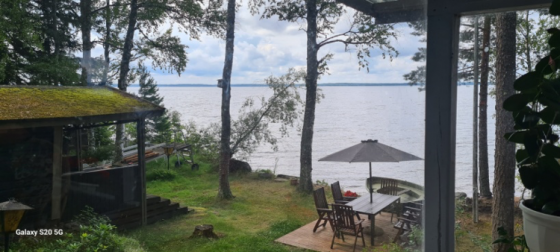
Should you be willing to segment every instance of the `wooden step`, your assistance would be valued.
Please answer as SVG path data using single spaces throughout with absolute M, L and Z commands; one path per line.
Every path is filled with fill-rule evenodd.
M 147 220 L 147 224 L 152 224 L 158 221 L 163 220 L 169 219 L 179 215 L 186 214 L 192 211 L 194 210 L 191 210 L 189 212 L 187 207 L 181 207 L 174 211 L 165 212 L 155 216 L 149 216 Z M 127 230 L 137 228 L 141 226 L 141 220 L 138 218 L 131 222 L 124 224 L 119 225 L 116 227 L 120 230 Z
M 178 215 L 186 214 L 190 212 L 188 207 L 184 206 L 182 207 L 177 203 L 172 202 L 168 199 L 162 198 L 155 195 L 147 195 L 146 199 L 147 203 L 147 223 L 151 224 L 161 220 L 168 219 Z M 104 213 L 111 219 L 112 224 L 117 226 L 118 230 L 131 229 L 141 226 L 141 207 L 138 206 L 108 213 Z
M 176 216 L 189 213 L 190 211 L 194 211 L 192 210 L 189 211 L 189 208 L 186 206 L 182 206 L 184 207 L 179 207 L 175 212 L 175 216 Z
M 132 207 L 122 209 L 115 211 L 111 211 L 103 214 L 109 217 L 110 219 L 115 218 L 123 214 L 127 215 L 132 213 L 129 211 L 139 211 L 140 207 L 136 206 L 132 206 Z M 150 205 L 157 204 L 163 201 L 165 201 L 165 199 L 163 199 L 158 196 L 153 195 L 148 195 L 146 198 L 146 202 L 149 209 Z
M 111 219 L 118 219 L 124 217 L 141 213 L 141 208 L 139 207 L 134 207 L 115 212 L 106 213 L 105 215 Z M 169 199 L 163 199 L 159 202 L 153 203 L 148 204 L 147 207 L 148 212 L 159 208 L 168 206 L 171 203 Z
M 162 198 L 158 196 L 154 195 L 148 195 L 147 194 L 146 199 L 148 205 L 151 204 L 159 202 L 163 199 Z

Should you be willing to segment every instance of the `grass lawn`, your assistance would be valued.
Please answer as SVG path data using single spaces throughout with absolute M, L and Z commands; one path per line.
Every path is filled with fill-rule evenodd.
M 491 213 L 487 211 L 483 211 L 479 213 L 479 220 L 477 223 L 473 223 L 472 216 L 472 210 L 465 211 L 460 208 L 456 211 L 455 238 L 455 252 L 469 252 L 473 251 L 488 252 L 492 251 L 492 232 Z M 515 235 L 518 236 L 523 234 L 522 229 L 522 220 L 521 216 L 516 214 L 514 219 L 515 227 Z
M 274 240 L 316 219 L 317 215 L 314 206 L 312 195 L 303 195 L 287 182 L 279 182 L 258 178 L 255 173 L 238 175 L 230 173 L 230 185 L 235 199 L 228 201 L 216 199 L 218 188 L 218 173 L 208 165 L 202 164 L 199 171 L 192 171 L 185 165 L 178 168 L 173 167 L 175 159 L 171 158 L 171 169 L 177 176 L 167 180 L 152 180 L 147 182 L 147 192 L 176 202 L 195 210 L 194 212 L 124 233 L 128 237 L 137 239 L 147 251 L 304 251 L 304 250 L 275 243 Z M 456 251 L 491 251 L 491 225 L 489 213 L 480 213 L 480 221 L 476 224 L 472 223 L 471 213 L 458 208 L 456 215 Z M 189 238 L 196 225 L 211 224 L 220 238 L 216 240 L 197 238 Z M 162 173 L 167 170 L 165 158 L 147 164 L 147 177 L 154 173 Z M 377 251 L 410 251 L 388 243 L 384 248 L 378 248 Z M 516 217 L 516 223 L 521 223 L 520 219 Z M 327 199 L 331 198 L 329 189 Z
M 126 236 L 139 240 L 147 251 L 304 251 L 276 243 L 274 240 L 314 220 L 317 216 L 314 206 L 312 195 L 301 195 L 287 182 L 277 182 L 257 178 L 256 174 L 230 175 L 230 185 L 235 199 L 228 201 L 221 201 L 216 199 L 218 188 L 218 173 L 211 171 L 209 165 L 202 164 L 199 171 L 192 171 L 185 165 L 179 168 L 172 167 L 175 160 L 171 159 L 171 169 L 177 173 L 177 177 L 166 181 L 155 180 L 147 182 L 147 193 L 167 198 L 195 210 L 194 212 L 125 233 Z M 195 225 L 210 224 L 214 226 L 214 230 L 221 238 L 216 240 L 200 239 L 188 239 L 194 230 Z M 166 170 L 167 163 L 163 158 L 147 164 L 147 175 L 159 169 Z

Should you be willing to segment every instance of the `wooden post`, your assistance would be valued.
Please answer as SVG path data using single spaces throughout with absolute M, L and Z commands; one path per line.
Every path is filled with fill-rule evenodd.
M 75 141 L 76 146 L 75 147 L 77 162 L 78 167 L 78 171 L 83 171 L 82 154 L 82 142 L 81 135 L 82 131 L 81 128 L 77 128 L 75 132 L 76 142 Z
M 448 12 L 441 6 L 445 6 L 446 1 L 428 1 L 428 8 L 427 54 L 426 61 L 426 102 L 425 166 L 424 185 L 425 185 L 424 218 L 423 223 L 425 236 L 424 251 L 443 252 L 455 250 L 454 242 L 455 220 L 455 159 L 456 137 L 457 58 L 459 34 L 459 16 Z
M 145 120 L 143 117 L 137 120 L 137 141 L 138 165 L 140 173 L 141 195 L 141 206 L 142 226 L 147 225 L 147 213 L 146 190 L 145 167 Z
M 62 187 L 62 149 L 63 131 L 61 126 L 53 127 L 53 173 L 52 177 L 51 214 L 51 220 L 60 220 L 61 216 L 61 209 Z

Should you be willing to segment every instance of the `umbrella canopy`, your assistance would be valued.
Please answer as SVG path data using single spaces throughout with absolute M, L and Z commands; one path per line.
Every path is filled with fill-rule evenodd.
M 367 139 L 369 140 L 362 140 L 361 143 L 326 156 L 318 160 L 321 161 L 348 162 L 369 162 L 370 174 L 370 178 L 372 175 L 371 166 L 371 162 L 396 162 L 405 161 L 422 160 L 421 158 L 380 143 L 376 140 Z M 370 186 L 370 202 L 372 199 L 372 194 L 371 183 Z
M 362 140 L 361 143 L 321 158 L 319 161 L 349 162 L 394 162 L 418 160 L 422 160 L 421 158 L 380 143 L 376 140 Z

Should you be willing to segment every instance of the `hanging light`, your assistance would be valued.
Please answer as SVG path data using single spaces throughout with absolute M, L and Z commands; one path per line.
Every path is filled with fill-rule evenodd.
M 31 210 L 32 208 L 26 205 L 19 203 L 12 198 L 7 201 L 0 203 L 0 220 L 1 230 L 4 235 L 5 240 L 4 244 L 5 252 L 9 251 L 9 234 L 15 232 L 18 227 L 21 220 L 26 209 L 27 210 Z

